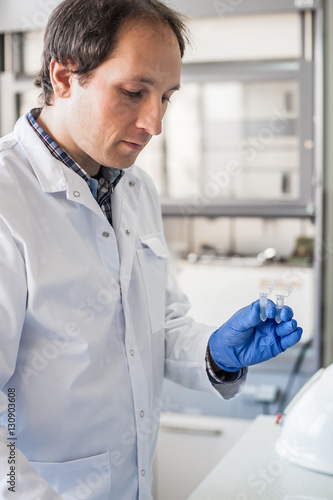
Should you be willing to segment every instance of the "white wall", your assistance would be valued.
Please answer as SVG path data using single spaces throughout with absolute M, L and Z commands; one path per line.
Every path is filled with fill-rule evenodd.
M 0 33 L 20 31 L 30 31 L 39 30 L 45 26 L 51 13 L 61 0 L 1 0 L 0 5 Z

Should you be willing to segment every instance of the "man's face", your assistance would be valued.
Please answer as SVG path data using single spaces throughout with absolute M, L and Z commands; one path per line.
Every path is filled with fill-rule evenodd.
M 154 26 L 147 24 L 137 23 L 124 28 L 120 31 L 117 47 L 109 59 L 96 69 L 86 84 L 80 85 L 76 75 L 71 78 L 70 95 L 62 107 L 66 114 L 66 138 L 62 141 L 69 154 L 87 171 L 96 164 L 118 168 L 125 168 L 131 166 L 152 137 L 162 132 L 162 119 L 168 106 L 168 102 L 175 90 L 179 88 L 181 65 L 180 49 L 175 35 L 169 27 L 162 25 Z

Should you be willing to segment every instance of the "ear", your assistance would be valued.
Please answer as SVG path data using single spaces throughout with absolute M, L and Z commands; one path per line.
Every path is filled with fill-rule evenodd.
M 50 66 L 50 77 L 53 88 L 54 93 L 57 98 L 66 98 L 70 97 L 73 80 L 75 76 L 71 71 L 71 65 L 64 66 L 63 64 L 58 63 L 54 60 L 52 60 Z

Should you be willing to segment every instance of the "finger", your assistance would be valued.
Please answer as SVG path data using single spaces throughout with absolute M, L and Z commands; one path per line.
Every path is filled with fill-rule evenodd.
M 288 335 L 280 339 L 280 344 L 282 349 L 285 350 L 294 345 L 300 340 L 303 332 L 302 328 L 298 327 L 298 328 Z
M 276 334 L 280 337 L 284 337 L 288 335 L 297 329 L 297 320 L 293 319 L 287 322 L 283 322 L 279 323 L 276 327 Z
M 246 320 L 247 326 L 251 328 L 259 324 L 260 322 L 260 300 L 257 300 L 254 302 L 249 306 L 248 307 L 246 316 Z
M 266 310 L 266 314 L 269 319 L 274 319 L 276 314 L 276 306 L 272 300 L 271 302 L 270 298 L 267 302 Z
M 282 321 L 286 322 L 292 319 L 293 315 L 293 310 L 288 306 L 283 306 L 281 310 L 280 315 Z

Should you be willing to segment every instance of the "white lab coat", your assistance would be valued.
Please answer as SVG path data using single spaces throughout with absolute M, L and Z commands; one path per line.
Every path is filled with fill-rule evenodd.
M 177 286 L 169 270 L 168 251 L 164 238 L 158 198 L 151 179 L 136 166 L 127 169 L 112 197 L 113 229 L 109 224 L 84 180 L 52 156 L 23 116 L 16 124 L 14 132 L 1 140 L 0 148 L 0 383 L 4 394 L 0 393 L 1 426 L 0 439 L 0 498 L 20 500 L 51 500 L 57 498 L 68 500 L 147 500 L 151 498 L 151 470 L 158 430 L 163 376 L 192 388 L 217 394 L 206 375 L 205 354 L 211 327 L 196 324 L 187 316 L 188 302 Z M 15 439 L 8 439 L 6 414 L 8 389 L 15 389 Z M 16 496 L 9 490 L 10 466 L 8 459 L 10 451 L 14 452 Z M 239 390 L 240 382 L 223 385 L 223 397 L 230 398 Z

